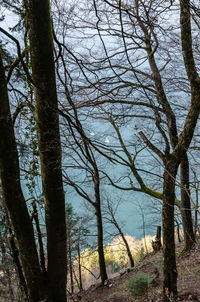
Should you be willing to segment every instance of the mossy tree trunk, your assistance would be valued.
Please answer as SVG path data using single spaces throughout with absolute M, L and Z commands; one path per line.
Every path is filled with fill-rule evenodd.
M 15 139 L 13 125 L 10 112 L 6 81 L 1 56 L 0 59 L 0 174 L 3 197 L 11 219 L 19 246 L 20 255 L 26 280 L 28 289 L 29 298 L 31 302 L 39 302 L 43 297 L 44 284 L 36 248 L 33 229 L 20 184 L 20 176 L 18 156 Z
M 47 276 L 48 286 L 48 301 L 53 301 L 62 302 L 66 301 L 66 233 L 65 210 L 65 200 L 62 181 L 61 158 L 61 147 L 59 129 L 58 106 L 56 88 L 55 71 L 53 51 L 53 35 L 49 4 L 49 0 L 24 0 L 28 30 L 29 34 L 31 58 L 33 80 L 35 84 L 35 112 L 39 145 L 39 149 L 41 168 L 43 191 L 45 203 L 45 214 L 47 234 L 47 242 L 48 264 Z

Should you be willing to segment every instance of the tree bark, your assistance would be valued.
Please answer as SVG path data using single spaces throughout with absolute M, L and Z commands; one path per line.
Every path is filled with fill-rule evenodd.
M 3 273 L 6 278 L 6 286 L 7 298 L 11 301 L 9 302 L 14 302 L 15 298 L 14 297 L 14 293 L 12 285 L 12 269 L 10 269 L 8 263 L 5 262 L 7 262 L 6 251 L 5 241 L 2 236 L 1 231 L 0 232 L 0 241 L 1 255 L 1 259 L 3 266 Z
M 161 226 L 157 226 L 156 239 L 156 240 L 160 242 L 160 246 L 161 244 Z
M 195 236 L 197 235 L 198 231 L 198 216 L 199 200 L 198 194 L 199 192 L 199 183 L 195 172 L 195 191 L 196 195 L 195 206 L 195 211 L 194 226 L 194 232 Z
M 97 226 L 98 253 L 99 257 L 99 265 L 101 280 L 102 284 L 104 284 L 104 281 L 108 279 L 105 262 L 104 252 L 103 239 L 103 227 L 101 209 L 100 189 L 99 187 L 100 185 L 99 180 L 99 176 L 98 171 L 94 171 L 96 172 L 94 179 L 95 201 L 96 201 L 94 204 L 96 212 Z
M 0 57 L 0 138 L 0 176 L 2 183 L 2 189 L 3 197 L 11 219 L 17 239 L 24 272 L 28 288 L 29 298 L 31 302 L 39 302 L 43 296 L 43 280 L 36 248 L 33 229 L 32 225 L 26 205 L 26 203 L 21 189 L 18 156 L 15 139 L 13 126 L 10 112 L 8 95 L 5 76 L 1 56 Z
M 153 249 L 155 252 L 159 251 L 162 245 L 161 244 L 161 226 L 157 226 L 157 231 L 155 239 L 155 241 L 152 241 L 152 245 Z
M 33 209 L 32 217 L 35 221 L 35 225 L 38 239 L 39 252 L 40 266 L 42 271 L 45 276 L 46 273 L 46 269 L 45 256 L 43 243 L 41 230 L 40 228 L 40 224 L 38 214 L 37 207 L 35 201 L 31 201 L 31 202 Z
M 62 302 L 66 301 L 66 232 L 65 209 L 65 200 L 62 181 L 61 158 L 61 147 L 59 130 L 58 105 L 56 88 L 55 71 L 53 51 L 53 34 L 49 3 L 49 0 L 24 0 L 30 43 L 31 60 L 33 81 L 35 85 L 35 114 L 39 144 L 39 149 L 41 168 L 43 190 L 45 203 L 45 214 L 47 235 L 48 271 L 47 269 L 48 285 L 48 301 L 53 301 Z
M 22 268 L 19 257 L 19 253 L 15 243 L 15 239 L 9 226 L 9 230 L 10 234 L 8 238 L 9 243 L 11 251 L 11 254 L 16 271 L 19 279 L 19 283 L 21 291 L 23 292 L 27 300 L 28 300 L 28 291 L 26 282 L 24 276 Z
M 98 249 L 99 261 L 99 265 L 101 280 L 102 284 L 104 284 L 104 281 L 108 279 L 107 273 L 106 270 L 105 259 L 104 254 L 103 237 L 103 229 L 102 218 L 100 204 L 99 202 L 95 207 L 96 213 L 97 225 Z
M 82 277 L 81 263 L 81 259 L 80 246 L 80 238 L 78 238 L 77 248 L 78 258 L 78 263 L 79 279 L 79 290 L 81 291 L 83 290 Z
M 164 175 L 163 198 L 163 207 L 162 211 L 163 221 L 163 250 L 164 258 L 163 271 L 164 275 L 163 288 L 163 293 L 164 301 L 169 301 L 169 297 L 177 297 L 177 272 L 176 263 L 175 248 L 174 225 L 174 211 L 175 189 L 175 182 L 178 166 L 175 159 L 171 156 L 168 156 L 167 163 L 165 167 Z
M 195 241 L 195 237 L 193 229 L 192 217 L 191 212 L 189 182 L 189 164 L 187 154 L 185 154 L 180 166 L 181 189 L 181 206 L 180 210 L 182 218 L 184 236 L 185 244 L 185 248 L 186 250 L 190 250 L 194 245 L 196 240 Z
M 74 292 L 74 286 L 73 271 L 72 253 L 71 246 L 71 230 L 72 229 L 68 230 L 67 236 L 68 248 L 68 262 L 69 266 L 70 278 L 71 294 L 75 293 Z

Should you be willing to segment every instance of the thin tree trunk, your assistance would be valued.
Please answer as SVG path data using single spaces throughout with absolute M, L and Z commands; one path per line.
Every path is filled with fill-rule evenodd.
M 157 250 L 160 250 L 161 246 L 162 246 L 161 241 L 161 226 L 157 226 L 157 230 L 156 234 L 155 241 L 157 248 Z
M 173 159 L 168 159 L 168 163 L 165 169 L 164 176 L 163 199 L 163 209 L 162 213 L 163 219 L 163 250 L 164 258 L 163 271 L 164 275 L 163 288 L 163 293 L 164 301 L 170 301 L 169 297 L 177 297 L 177 275 L 176 260 L 175 249 L 174 226 L 174 212 L 175 190 L 175 180 L 178 167 Z
M 21 291 L 22 291 L 27 299 L 28 301 L 28 291 L 26 282 L 24 276 L 22 268 L 19 257 L 19 253 L 15 243 L 14 233 L 13 235 L 11 231 L 10 232 L 10 236 L 8 238 L 11 251 L 11 257 L 12 255 L 14 265 L 19 279 L 19 283 Z
M 156 239 L 156 240 L 160 242 L 160 246 L 161 244 L 161 226 L 157 226 Z
M 29 33 L 32 69 L 33 80 L 35 84 L 35 98 L 36 120 L 38 137 L 42 179 L 43 190 L 45 203 L 45 214 L 47 233 L 48 273 L 48 297 L 49 301 L 63 302 L 66 301 L 66 275 L 67 271 L 66 262 L 66 232 L 65 209 L 65 200 L 62 181 L 61 158 L 61 147 L 59 130 L 58 105 L 56 89 L 55 70 L 53 52 L 53 37 L 52 24 L 50 14 L 50 5 L 48 0 L 24 0 Z
M 129 259 L 131 267 L 134 267 L 134 262 L 130 249 L 127 241 L 123 233 L 124 232 L 120 232 L 120 234 L 124 243 L 126 247 L 127 252 Z
M 40 225 L 38 215 L 37 207 L 35 202 L 33 201 L 31 202 L 33 209 L 33 215 L 32 213 L 33 218 L 35 221 L 36 230 L 38 238 L 39 251 L 40 259 L 40 265 L 41 269 L 45 276 L 46 272 L 45 257 L 43 244 L 41 231 L 40 229 Z
M 180 231 L 179 224 L 178 222 L 177 225 L 177 232 L 178 242 L 181 243 Z
M 8 210 L 15 232 L 18 242 L 21 260 L 28 288 L 29 296 L 31 302 L 39 302 L 43 296 L 43 279 L 40 267 L 34 238 L 34 234 L 32 225 L 26 205 L 26 203 L 21 189 L 18 156 L 9 105 L 6 82 L 2 60 L 0 55 L 0 139 L 0 176 L 2 183 L 4 201 Z
M 134 260 L 132 255 L 127 241 L 124 235 L 124 234 L 121 229 L 114 216 L 114 212 L 113 214 L 112 209 L 110 209 L 110 213 L 112 217 L 112 221 L 115 226 L 119 232 L 120 236 L 121 236 L 124 243 L 126 247 L 127 252 L 129 259 L 131 267 L 134 267 Z
M 181 208 L 180 210 L 182 218 L 184 237 L 186 250 L 190 250 L 195 243 L 195 237 L 193 229 L 192 217 L 191 212 L 189 182 L 189 164 L 187 155 L 186 153 L 184 157 L 182 160 L 180 167 L 181 188 Z
M 199 189 L 199 184 L 198 180 L 196 176 L 196 173 L 194 173 L 195 189 L 196 197 L 195 206 L 195 210 L 194 225 L 194 232 L 196 237 L 198 230 L 198 215 L 199 199 L 198 195 Z
M 82 279 L 81 263 L 81 258 L 80 247 L 80 243 L 78 238 L 77 250 L 78 256 L 78 263 L 79 277 L 79 288 L 81 292 L 83 290 Z
M 75 271 L 75 270 L 74 266 L 72 266 L 73 277 L 76 282 L 76 284 L 80 292 L 80 290 L 79 282 Z
M 11 225 L 10 219 L 8 213 L 7 209 L 3 204 L 3 208 L 5 212 L 5 217 L 7 225 L 9 235 L 8 237 L 8 241 L 11 253 L 11 255 L 16 272 L 18 276 L 19 281 L 19 285 L 21 290 L 24 295 L 26 300 L 28 301 L 29 300 L 28 295 L 28 291 L 26 282 L 23 271 L 19 256 L 19 252 L 17 247 L 16 245 L 15 238 Z
M 143 232 L 144 244 L 147 255 L 148 253 L 147 242 L 146 241 L 145 226 L 145 221 L 143 211 L 142 212 L 142 218 Z
M 99 261 L 99 265 L 101 280 L 102 284 L 104 284 L 105 280 L 109 279 L 108 278 L 106 270 L 105 259 L 104 254 L 103 237 L 103 229 L 102 218 L 100 204 L 99 202 L 95 207 L 96 213 L 97 224 L 98 248 Z
M 104 284 L 105 280 L 109 279 L 108 278 L 106 270 L 106 267 L 104 254 L 103 235 L 103 225 L 102 220 L 101 205 L 100 186 L 100 181 L 98 169 L 95 162 L 93 162 L 94 171 L 94 175 L 93 179 L 94 183 L 95 201 L 93 204 L 94 207 L 96 212 L 95 213 L 97 221 L 97 235 L 98 249 L 99 261 L 99 265 L 101 280 L 102 284 Z
M 73 266 L 72 259 L 71 244 L 71 234 L 69 234 L 71 232 L 68 232 L 68 256 L 69 265 L 70 277 L 71 289 L 71 293 L 72 295 L 74 291 L 74 287 L 73 272 Z

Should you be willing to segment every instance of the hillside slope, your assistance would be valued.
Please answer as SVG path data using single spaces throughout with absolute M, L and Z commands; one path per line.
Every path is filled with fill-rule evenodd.
M 136 267 L 129 271 L 129 270 L 123 275 L 110 280 L 110 284 L 104 287 L 96 286 L 91 287 L 79 296 L 71 298 L 71 301 L 96 302 L 151 302 L 157 302 L 162 301 L 162 266 L 163 258 L 162 251 L 155 253 L 152 253 L 146 256 Z M 177 301 L 200 301 L 200 244 L 196 245 L 194 249 L 189 253 L 182 253 L 183 248 L 183 244 L 177 244 L 176 252 L 177 252 L 178 285 L 178 291 L 179 293 Z M 134 296 L 128 286 L 131 280 L 137 276 L 142 274 L 149 277 L 149 286 L 147 292 L 143 291 L 143 294 L 139 296 Z

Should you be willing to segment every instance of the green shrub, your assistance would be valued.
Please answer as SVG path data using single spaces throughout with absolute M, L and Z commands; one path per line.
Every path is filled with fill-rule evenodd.
M 149 286 L 149 276 L 147 274 L 143 274 L 141 273 L 137 275 L 134 278 L 129 281 L 128 286 L 128 287 L 132 293 L 136 296 L 137 296 L 141 295 L 146 294 L 147 291 Z

